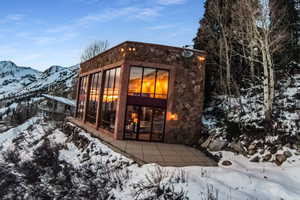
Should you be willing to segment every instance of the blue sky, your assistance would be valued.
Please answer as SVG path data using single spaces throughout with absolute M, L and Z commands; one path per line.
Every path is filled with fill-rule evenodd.
M 81 53 L 87 45 L 96 40 L 108 40 L 111 47 L 126 40 L 166 44 L 166 45 L 181 46 L 188 44 L 192 44 L 192 40 L 197 31 L 199 19 L 203 16 L 203 0 L 1 0 L 0 15 L 0 60 L 10 60 L 21 66 L 30 66 L 39 70 L 43 70 L 52 65 L 70 66 L 79 63 Z

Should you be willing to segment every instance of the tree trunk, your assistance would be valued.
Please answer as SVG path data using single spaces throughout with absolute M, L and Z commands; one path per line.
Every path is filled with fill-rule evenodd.
M 263 49 L 262 52 L 262 57 L 263 63 L 262 61 L 263 67 L 263 74 L 264 72 L 263 84 L 264 102 L 263 107 L 265 119 L 265 121 L 270 121 L 271 119 L 271 115 L 272 111 L 271 107 L 270 90 L 270 75 L 269 70 L 268 61 L 265 49 Z

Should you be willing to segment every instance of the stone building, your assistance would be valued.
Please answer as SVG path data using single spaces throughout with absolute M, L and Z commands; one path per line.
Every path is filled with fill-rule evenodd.
M 75 117 L 71 120 L 78 125 L 88 130 L 93 130 L 92 132 L 95 136 L 103 134 L 107 134 L 118 140 L 134 140 L 173 143 L 190 143 L 198 138 L 201 131 L 201 115 L 203 110 L 204 92 L 205 63 L 206 53 L 201 51 L 174 47 L 154 44 L 135 42 L 124 42 L 81 64 L 77 95 L 77 105 Z

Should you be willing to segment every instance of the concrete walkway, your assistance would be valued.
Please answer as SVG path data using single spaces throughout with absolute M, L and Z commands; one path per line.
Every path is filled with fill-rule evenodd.
M 74 123 L 74 122 L 82 128 L 89 132 L 96 137 L 100 139 L 106 144 L 113 150 L 121 154 L 134 160 L 139 164 L 156 163 L 162 166 L 172 166 L 176 167 L 195 166 L 217 166 L 217 163 L 213 160 L 207 157 L 205 154 L 198 150 L 184 145 L 176 144 L 155 143 L 149 142 L 144 142 L 124 140 L 116 140 L 110 136 L 106 134 L 101 134 L 99 137 L 99 133 L 94 129 L 72 118 L 68 120 Z
M 175 144 L 155 143 L 144 142 L 132 141 L 117 141 L 113 140 L 109 141 L 110 145 L 118 149 L 119 149 L 120 153 L 125 153 L 135 160 L 140 161 L 144 163 L 157 163 L 162 166 L 174 166 L 178 167 L 191 166 L 216 166 L 217 164 L 216 162 L 206 156 L 205 154 L 198 150 L 187 146 Z M 111 139 L 105 138 L 109 140 Z

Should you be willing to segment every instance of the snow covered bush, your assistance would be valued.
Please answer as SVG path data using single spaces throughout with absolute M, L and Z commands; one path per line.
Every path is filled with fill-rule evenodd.
M 133 187 L 135 190 L 135 199 L 142 200 L 170 199 L 171 200 L 187 200 L 186 194 L 182 188 L 181 189 L 175 188 L 175 184 L 182 183 L 186 183 L 187 178 L 185 172 L 181 170 L 173 173 L 163 168 L 159 167 L 155 167 L 154 171 L 149 171 L 149 173 L 145 175 L 145 180 L 139 182 L 133 185 Z

